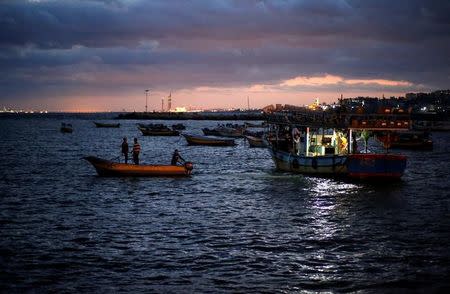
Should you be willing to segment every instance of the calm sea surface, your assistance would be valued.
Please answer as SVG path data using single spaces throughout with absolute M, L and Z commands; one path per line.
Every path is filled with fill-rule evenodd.
M 432 152 L 404 151 L 408 158 L 407 171 L 402 181 L 394 184 L 373 185 L 307 177 L 276 172 L 267 150 L 251 149 L 240 139 L 237 147 L 188 147 L 183 137 L 142 137 L 136 127 L 136 121 L 121 121 L 121 129 L 96 129 L 92 121 L 99 118 L 94 116 L 67 116 L 42 118 L 0 119 L 0 292 L 45 291 L 72 292 L 255 292 L 342 291 L 441 291 L 450 289 L 450 133 L 433 133 L 435 148 Z M 123 136 L 139 138 L 143 151 L 141 157 L 143 163 L 169 163 L 172 151 L 178 147 L 183 157 L 195 163 L 193 175 L 189 178 L 99 178 L 92 166 L 80 158 L 89 154 L 109 159 L 119 156 L 121 140 Z M 200 134 L 202 127 L 215 127 L 216 121 L 186 121 L 187 133 Z M 73 123 L 74 134 L 59 133 L 60 122 Z

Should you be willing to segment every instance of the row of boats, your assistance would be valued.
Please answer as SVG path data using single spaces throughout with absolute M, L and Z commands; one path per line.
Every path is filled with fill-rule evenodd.
M 190 176 L 194 167 L 192 162 L 186 162 L 181 165 L 141 165 L 127 164 L 104 159 L 93 156 L 83 157 L 96 169 L 98 176 L 148 176 L 152 177 L 157 176 Z M 213 129 L 203 129 L 204 136 L 185 134 L 181 134 L 186 140 L 188 145 L 215 146 L 236 146 L 235 138 L 243 137 L 247 128 L 256 127 L 260 127 L 260 125 L 229 125 L 220 125 Z M 172 129 L 163 124 L 138 124 L 138 128 L 144 136 L 176 136 L 180 135 L 179 129 L 185 129 L 185 127 L 180 125 L 173 125 Z
M 146 125 L 142 124 L 138 124 L 141 130 L 142 129 L 153 129 L 160 130 L 163 134 L 166 130 L 170 130 L 167 127 L 161 124 L 152 124 Z M 102 123 L 93 121 L 94 125 L 98 128 L 120 128 L 121 124 L 119 123 Z M 71 133 L 73 132 L 73 128 L 72 124 L 68 123 L 62 123 L 60 129 L 61 133 Z M 172 125 L 172 130 L 183 130 L 187 128 L 183 125 L 184 124 L 179 123 L 177 124 Z M 174 132 L 176 133 L 171 133 L 171 135 L 174 134 L 179 135 L 179 133 Z
M 428 150 L 432 148 L 432 141 L 426 133 L 409 130 L 409 122 L 403 118 L 386 118 L 379 124 L 370 120 L 345 126 L 336 126 L 312 124 L 296 117 L 283 114 L 272 114 L 266 121 L 263 132 L 250 131 L 248 125 L 219 125 L 213 129 L 206 128 L 202 129 L 203 135 L 185 134 L 161 124 L 138 124 L 138 128 L 145 136 L 183 136 L 189 145 L 216 146 L 236 146 L 236 138 L 245 138 L 251 147 L 268 148 L 277 170 L 309 175 L 340 177 L 355 179 L 381 180 L 400 179 L 404 173 L 407 163 L 407 159 L 405 155 L 388 153 L 389 148 L 411 148 Z M 144 166 L 138 167 L 102 160 L 104 159 L 92 158 L 85 158 L 94 165 L 100 175 L 190 175 L 193 167 L 192 162 L 187 166 L 179 166 L 175 168 L 160 166 L 160 173 L 154 171 L 156 166 Z M 370 137 L 376 137 L 386 149 L 385 153 L 369 153 L 366 148 L 357 151 L 357 136 L 362 137 L 366 133 L 365 146 Z M 120 170 L 119 174 L 105 171 L 105 167 L 114 168 Z M 131 171 L 141 168 L 145 171 Z M 130 171 L 124 172 L 128 166 Z M 366 135 L 370 131 L 371 136 Z

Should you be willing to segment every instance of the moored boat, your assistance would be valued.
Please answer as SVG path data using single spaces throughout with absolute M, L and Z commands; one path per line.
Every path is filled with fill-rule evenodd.
M 376 137 L 386 148 L 406 149 L 419 150 L 433 150 L 433 142 L 430 137 L 429 132 L 425 131 L 419 131 L 407 130 L 409 131 L 404 131 L 385 133 L 378 133 Z
M 263 139 L 263 138 L 246 135 L 245 137 L 247 140 L 250 146 L 251 147 L 264 148 L 268 146 L 268 141 Z
M 94 122 L 95 126 L 98 128 L 118 128 L 120 127 L 120 123 L 104 123 Z
M 217 130 L 219 135 L 220 136 L 224 137 L 239 138 L 243 137 L 243 129 L 237 129 L 225 127 L 224 128 L 220 128 Z
M 189 145 L 194 145 L 215 146 L 235 146 L 236 144 L 234 140 L 232 139 L 215 138 L 202 136 L 196 136 L 184 134 L 183 135 Z
M 146 128 L 138 127 L 138 129 L 142 132 L 143 136 L 179 136 L 180 132 L 176 130 L 172 130 L 168 128 L 159 129 L 153 128 Z
M 173 124 L 172 127 L 173 130 L 185 130 L 186 128 L 186 126 L 181 123 L 177 123 L 179 124 Z
M 62 123 L 60 129 L 61 132 L 64 133 L 71 133 L 73 132 L 73 128 L 71 124 Z
M 183 165 L 140 165 L 120 163 L 110 161 L 93 156 L 88 156 L 83 158 L 92 164 L 96 170 L 99 176 L 111 176 L 134 177 L 147 177 L 170 176 L 189 176 L 193 169 L 193 163 L 187 162 Z
M 347 167 L 346 165 L 347 155 L 333 155 L 317 156 L 297 155 L 271 147 L 268 147 L 275 165 L 278 170 L 302 174 L 335 176 L 344 175 L 347 173 Z
M 137 123 L 138 127 L 143 128 L 157 128 L 155 129 L 167 128 L 167 126 L 163 124 L 158 123 L 158 124 L 151 123 L 147 124 L 141 123 Z
M 269 130 L 271 137 L 269 141 L 269 149 L 277 169 L 287 171 L 304 174 L 341 176 L 352 179 L 377 180 L 398 180 L 405 171 L 407 158 L 403 155 L 389 154 L 372 154 L 367 152 L 367 142 L 370 136 L 370 131 L 385 131 L 390 132 L 404 130 L 409 127 L 408 117 L 402 116 L 388 116 L 389 122 L 383 124 L 385 118 L 366 116 L 359 122 L 354 120 L 350 117 L 342 120 L 338 123 L 331 122 L 324 114 L 321 119 L 314 118 L 310 120 L 301 113 L 289 113 L 283 112 L 269 117 L 268 121 L 270 125 Z M 357 153 L 356 135 L 359 131 L 366 142 L 366 153 Z M 284 142 L 278 139 L 283 138 Z
M 243 137 L 244 131 L 246 130 L 242 126 L 230 124 L 226 125 L 220 125 L 213 129 L 205 128 L 202 129 L 203 133 L 207 136 L 211 135 L 214 136 L 226 137 L 237 138 Z
M 249 122 L 245 122 L 244 125 L 247 128 L 263 128 L 267 125 L 265 124 L 267 123 L 263 122 L 259 124 L 257 124 Z
M 202 131 L 205 136 L 218 136 L 220 135 L 218 131 L 216 129 L 202 128 Z

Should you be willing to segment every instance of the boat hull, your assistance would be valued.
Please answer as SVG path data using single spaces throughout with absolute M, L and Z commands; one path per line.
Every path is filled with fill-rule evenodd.
M 391 154 L 348 154 L 347 167 L 349 178 L 366 179 L 400 179 L 406 169 L 407 156 Z
M 277 169 L 282 171 L 286 171 L 303 174 L 322 175 L 345 175 L 347 172 L 347 164 L 346 166 L 347 156 L 336 155 L 318 156 L 297 156 L 284 151 L 276 150 L 273 148 L 269 148 L 273 159 Z
M 172 129 L 175 130 L 185 130 L 186 128 L 187 127 L 182 124 L 174 124 L 173 126 L 172 124 Z
M 120 123 L 115 124 L 111 124 L 103 123 L 94 122 L 95 126 L 98 128 L 118 128 L 120 127 Z
M 230 139 L 225 139 L 213 138 L 198 136 L 194 136 L 183 134 L 186 140 L 189 145 L 193 145 L 212 146 L 235 146 L 236 144 L 234 140 Z
M 218 131 L 213 129 L 203 128 L 202 131 L 204 134 L 204 135 L 208 136 L 212 135 L 210 136 L 218 136 L 220 135 Z
M 136 165 L 132 164 L 118 163 L 92 156 L 88 156 L 83 158 L 92 164 L 96 170 L 99 176 L 106 176 L 129 177 L 153 177 L 176 176 L 190 176 L 192 169 L 192 163 L 187 163 L 183 166 L 173 165 Z
M 143 136 L 179 136 L 180 132 L 175 130 L 160 130 L 152 129 L 140 128 L 138 129 L 142 132 Z
M 65 127 L 61 127 L 60 130 L 62 133 L 72 133 L 73 131 L 73 129 L 71 128 Z
M 250 147 L 259 148 L 266 148 L 268 145 L 267 141 L 263 140 L 262 138 L 258 138 L 253 136 L 245 136 L 250 146 Z

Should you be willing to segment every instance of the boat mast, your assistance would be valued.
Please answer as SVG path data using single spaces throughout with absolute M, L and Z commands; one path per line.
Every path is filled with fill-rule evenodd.
M 310 138 L 310 129 L 308 126 L 306 129 L 306 146 L 305 155 L 308 156 L 309 156 L 309 152 Z
M 348 143 L 347 149 L 349 154 L 352 154 L 353 153 L 353 149 L 352 130 L 350 127 L 349 132 L 349 137 L 347 141 Z
M 146 97 L 145 112 L 146 114 L 148 111 L 148 95 L 149 89 L 146 89 L 145 91 Z

